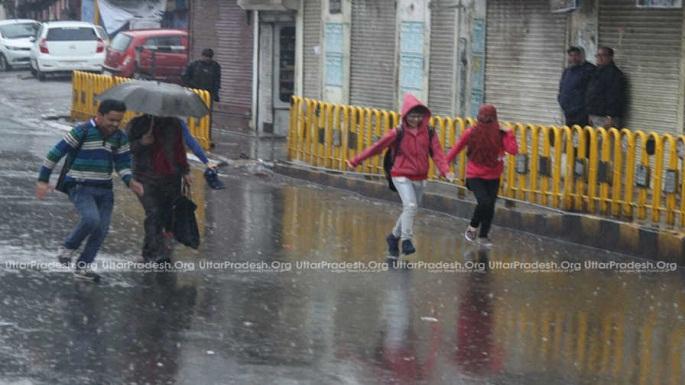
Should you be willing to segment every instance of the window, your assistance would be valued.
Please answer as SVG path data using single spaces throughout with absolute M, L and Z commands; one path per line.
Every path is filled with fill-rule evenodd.
M 94 28 L 88 27 L 61 27 L 57 28 L 51 28 L 48 30 L 47 39 L 49 41 L 94 41 L 98 39 L 97 35 Z
M 279 77 L 278 81 L 279 87 L 278 91 L 280 101 L 287 103 L 290 103 L 294 90 L 294 83 L 295 45 L 295 27 L 285 27 L 280 30 L 279 52 L 280 56 L 279 67 Z
M 37 31 L 40 25 L 36 23 L 23 23 L 19 24 L 15 24 L 0 26 L 0 34 L 5 38 L 11 39 L 31 37 L 36 35 L 36 31 Z
M 167 47 L 178 47 L 182 45 L 181 36 L 160 36 L 158 37 L 150 38 L 146 40 L 144 46 Z
M 342 9 L 341 0 L 329 0 L 329 13 L 332 14 L 338 14 L 342 12 Z
M 125 51 L 129 46 L 132 40 L 132 37 L 128 35 L 121 33 L 120 33 L 113 39 L 111 45 L 111 49 L 118 51 Z

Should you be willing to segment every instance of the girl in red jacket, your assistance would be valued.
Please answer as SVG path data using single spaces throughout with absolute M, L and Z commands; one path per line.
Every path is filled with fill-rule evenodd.
M 453 179 L 439 141 L 436 135 L 429 135 L 429 121 L 432 113 L 427 107 L 411 94 L 405 94 L 401 111 L 402 119 L 401 125 L 385 134 L 381 139 L 363 151 L 353 159 L 346 161 L 348 167 L 354 170 L 363 160 L 380 153 L 389 146 L 396 146 L 396 154 L 390 174 L 403 204 L 403 210 L 392 231 L 386 238 L 389 253 L 391 258 L 398 258 L 400 250 L 399 244 L 401 240 L 401 250 L 404 255 L 409 255 L 416 251 L 412 242 L 413 232 L 413 222 L 424 190 L 429 169 L 429 155 L 433 159 L 442 176 Z M 395 143 L 399 130 L 402 130 L 400 143 Z
M 476 240 L 477 234 L 481 244 L 487 246 L 491 245 L 488 235 L 494 214 L 499 185 L 499 179 L 503 171 L 504 165 L 503 160 L 505 152 L 515 155 L 518 150 L 516 139 L 511 129 L 501 127 L 498 123 L 496 110 L 494 106 L 489 104 L 485 104 L 480 107 L 476 125 L 467 129 L 447 155 L 447 163 L 451 162 L 466 146 L 467 150 L 466 187 L 476 195 L 477 203 L 470 225 L 465 232 L 465 238 L 470 241 Z M 480 225 L 480 233 L 477 232 Z

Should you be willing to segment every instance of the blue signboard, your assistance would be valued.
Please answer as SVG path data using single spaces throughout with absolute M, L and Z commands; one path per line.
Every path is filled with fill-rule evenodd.
M 95 14 L 95 0 L 82 0 L 81 5 L 82 3 L 81 10 L 81 20 L 93 23 L 96 21 L 94 20 Z
M 425 73 L 424 63 L 425 59 L 424 50 L 424 37 L 425 23 L 421 22 L 402 22 L 400 30 L 400 59 L 399 82 L 401 94 L 409 92 L 419 95 L 424 88 Z
M 401 44 L 401 53 L 407 54 L 411 53 L 419 55 L 423 55 L 424 49 L 424 22 L 403 22 L 401 26 L 401 34 L 400 38 Z
M 324 39 L 325 61 L 324 65 L 325 77 L 325 84 L 328 86 L 343 87 L 343 27 L 342 23 L 326 23 L 324 30 Z
M 470 116 L 477 116 L 478 110 L 484 99 L 485 56 L 485 20 L 478 18 L 473 20 L 471 39 L 471 63 L 470 67 L 471 87 L 471 101 Z

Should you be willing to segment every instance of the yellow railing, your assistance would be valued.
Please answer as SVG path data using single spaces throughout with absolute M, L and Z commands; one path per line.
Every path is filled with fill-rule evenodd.
M 126 78 L 75 71 L 73 75 L 72 85 L 73 89 L 72 94 L 72 99 L 71 118 L 75 120 L 84 120 L 94 116 L 97 111 L 97 102 L 94 97 L 115 85 L 132 80 Z M 209 114 L 201 119 L 191 118 L 187 119 L 190 132 L 197 140 L 204 149 L 209 149 L 211 145 L 209 134 Z M 193 91 L 199 95 L 208 107 L 210 104 L 210 96 L 208 91 L 203 90 L 193 89 Z M 133 111 L 129 111 L 125 116 L 122 124 L 125 124 L 137 114 Z
M 562 127 L 503 122 L 504 126 L 513 128 L 519 144 L 519 156 L 507 156 L 501 187 L 501 196 L 570 211 L 606 215 L 621 219 L 662 224 L 679 229 L 685 228 L 685 180 L 684 176 L 685 136 L 652 132 L 584 127 Z M 288 141 L 288 157 L 314 166 L 336 170 L 345 170 L 345 162 L 398 124 L 400 117 L 397 112 L 328 103 L 295 96 L 292 100 Z M 450 148 L 467 127 L 475 122 L 469 118 L 433 117 L 431 121 L 444 147 Z M 363 164 L 358 170 L 365 173 L 382 174 L 382 156 L 376 156 Z M 458 178 L 457 184 L 463 187 L 465 178 L 465 154 L 463 151 L 451 166 Z M 431 164 L 430 179 L 436 179 L 435 167 Z

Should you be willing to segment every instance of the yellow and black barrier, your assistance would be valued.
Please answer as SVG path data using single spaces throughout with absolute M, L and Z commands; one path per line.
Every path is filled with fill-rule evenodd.
M 78 71 L 74 71 L 72 83 L 72 99 L 71 118 L 75 120 L 84 120 L 93 117 L 97 111 L 97 102 L 95 99 L 97 95 L 114 86 L 132 80 L 127 78 L 96 74 Z M 204 149 L 209 149 L 211 145 L 209 133 L 211 128 L 209 127 L 210 121 L 209 114 L 201 119 L 191 118 L 188 119 L 188 126 L 191 133 Z M 192 91 L 199 95 L 209 108 L 211 99 L 208 91 L 203 90 L 193 89 Z M 122 124 L 125 124 L 137 114 L 133 110 L 126 113 Z
M 568 211 L 594 214 L 670 227 L 679 230 L 685 227 L 685 179 L 683 173 L 685 166 L 685 135 L 638 131 L 628 129 L 555 126 L 502 122 L 501 124 L 514 130 L 519 144 L 519 155 L 506 157 L 500 192 L 501 196 Z M 335 104 L 295 96 L 292 100 L 288 141 L 288 158 L 318 167 L 334 170 L 345 170 L 345 160 L 350 159 L 399 123 L 400 115 L 395 112 L 369 108 Z M 448 150 L 474 121 L 468 118 L 434 116 L 431 121 L 443 146 Z M 451 167 L 457 176 L 456 185 L 465 186 L 465 152 L 462 152 Z M 376 156 L 358 168 L 365 173 L 382 175 L 382 156 Z M 435 179 L 437 175 L 433 164 L 428 178 Z

